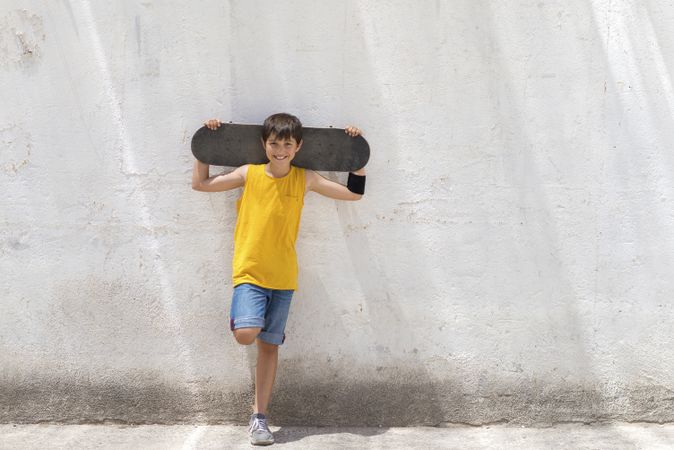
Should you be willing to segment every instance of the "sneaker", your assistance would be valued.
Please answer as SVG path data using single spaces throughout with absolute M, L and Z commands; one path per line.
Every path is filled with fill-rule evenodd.
M 269 429 L 266 418 L 263 414 L 256 413 L 251 415 L 249 424 L 250 426 L 249 430 L 250 442 L 253 445 L 270 445 L 274 443 L 274 438 L 272 433 Z

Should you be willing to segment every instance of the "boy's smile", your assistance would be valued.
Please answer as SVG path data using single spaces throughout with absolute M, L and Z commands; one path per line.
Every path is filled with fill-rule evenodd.
M 300 149 L 303 142 L 297 143 L 295 138 L 291 137 L 283 139 L 276 136 L 272 135 L 263 144 L 267 157 L 271 163 L 278 162 L 282 163 L 284 165 L 290 163 Z

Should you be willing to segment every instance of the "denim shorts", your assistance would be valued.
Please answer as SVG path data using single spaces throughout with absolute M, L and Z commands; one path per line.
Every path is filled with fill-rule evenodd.
M 280 345 L 285 341 L 285 329 L 291 301 L 294 290 L 278 290 L 263 288 L 253 284 L 244 283 L 234 287 L 230 313 L 230 327 L 231 331 L 241 328 L 262 328 L 257 338 L 269 344 Z

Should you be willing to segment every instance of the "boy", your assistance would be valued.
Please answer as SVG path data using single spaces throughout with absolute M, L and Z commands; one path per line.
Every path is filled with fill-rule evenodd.
M 268 427 L 265 416 L 270 398 L 277 368 L 278 348 L 285 340 L 284 330 L 293 293 L 297 288 L 297 262 L 295 245 L 305 193 L 311 191 L 337 200 L 359 200 L 364 193 L 365 173 L 363 168 L 350 174 L 347 186 L 327 180 L 316 172 L 292 166 L 291 162 L 302 145 L 302 126 L 300 120 L 290 114 L 280 113 L 268 117 L 263 124 L 261 142 L 269 162 L 258 165 L 246 164 L 226 174 L 209 177 L 209 166 L 196 160 L 193 168 L 192 186 L 194 190 L 209 192 L 223 191 L 243 187 L 243 192 L 237 203 L 238 216 L 234 235 L 235 245 L 232 265 L 234 290 L 230 312 L 230 327 L 238 344 L 249 345 L 256 341 L 258 350 L 255 380 L 255 401 L 250 421 L 250 440 L 253 445 L 269 445 L 275 441 Z M 213 131 L 222 124 L 219 120 L 213 119 L 204 124 Z M 346 127 L 346 133 L 355 137 L 362 132 L 354 127 Z

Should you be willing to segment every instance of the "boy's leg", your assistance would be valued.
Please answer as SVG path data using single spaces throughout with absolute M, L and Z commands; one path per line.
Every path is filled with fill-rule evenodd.
M 257 346 L 258 350 L 255 383 L 255 396 L 254 413 L 261 413 L 266 415 L 268 405 L 270 400 L 278 363 L 278 345 L 269 344 L 257 338 Z
M 243 284 L 235 286 L 232 300 L 230 314 L 230 327 L 238 343 L 248 345 L 254 342 L 265 326 L 268 309 L 272 295 L 272 291 L 252 284 Z M 272 359 L 273 367 L 268 364 L 269 359 L 264 351 L 261 363 L 260 356 L 260 351 L 258 351 L 258 363 L 256 367 L 256 406 L 257 404 L 257 391 L 266 392 L 265 410 L 268 403 L 276 367 L 276 358 Z M 269 429 L 264 415 L 254 413 L 250 418 L 249 437 L 252 445 L 268 445 L 274 442 L 273 435 Z M 258 379 L 264 383 L 258 389 Z M 271 374 L 271 382 L 268 378 L 267 371 Z
M 258 336 L 257 341 L 258 355 L 257 359 L 255 384 L 256 388 L 255 397 L 254 412 L 265 414 L 270 400 L 278 363 L 278 349 L 285 339 L 285 328 L 293 292 L 292 290 L 273 290 L 265 318 L 265 325 Z

